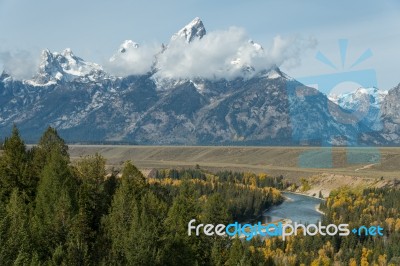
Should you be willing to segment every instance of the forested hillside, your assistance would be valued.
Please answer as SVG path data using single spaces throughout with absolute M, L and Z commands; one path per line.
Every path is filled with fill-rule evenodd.
M 334 192 L 321 207 L 325 214 L 323 223 L 349 223 L 355 226 L 374 224 L 384 227 L 385 237 L 358 236 L 352 235 L 346 237 L 330 236 L 303 236 L 289 237 L 285 242 L 279 237 L 262 240 L 258 238 L 249 241 L 213 236 L 188 236 L 188 222 L 193 218 L 199 222 L 217 224 L 256 219 L 264 209 L 280 203 L 283 199 L 279 190 L 291 186 L 281 177 L 271 177 L 264 174 L 259 174 L 228 172 L 210 173 L 198 167 L 194 169 L 171 169 L 159 170 L 147 179 L 130 161 L 126 162 L 121 172 L 106 172 L 106 160 L 100 155 L 87 156 L 71 163 L 66 143 L 53 128 L 49 128 L 42 136 L 37 146 L 28 150 L 19 134 L 18 129 L 14 127 L 12 135 L 4 140 L 0 157 L 0 265 L 302 265 L 394 265 L 400 265 L 400 191 L 393 188 L 358 191 L 344 189 Z
M 68 148 L 54 129 L 50 128 L 45 132 L 37 146 L 28 150 L 19 135 L 18 129 L 14 127 L 12 135 L 4 141 L 0 162 L 1 201 L 0 206 L 0 260 L 2 265 L 145 265 L 178 265 L 211 264 L 214 259 L 220 258 L 220 248 L 226 248 L 230 240 L 199 237 L 188 237 L 187 232 L 187 222 L 193 218 L 206 222 L 230 222 L 235 218 L 250 218 L 259 215 L 263 209 L 283 201 L 278 189 L 267 187 L 262 188 L 243 179 L 228 183 L 221 174 L 221 180 L 208 180 L 200 170 L 189 170 L 178 173 L 174 177 L 178 184 L 168 185 L 168 176 L 149 182 L 131 162 L 126 163 L 122 172 L 107 174 L 105 168 L 105 160 L 100 155 L 88 156 L 74 163 L 70 162 Z

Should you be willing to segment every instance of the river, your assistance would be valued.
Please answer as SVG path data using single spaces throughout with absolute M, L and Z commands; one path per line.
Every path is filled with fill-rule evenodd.
M 315 198 L 306 196 L 287 192 L 282 192 L 283 196 L 286 197 L 285 201 L 281 204 L 270 208 L 263 213 L 263 222 L 266 223 L 275 221 L 281 219 L 289 219 L 295 222 L 306 224 L 316 223 L 321 220 L 321 214 L 316 210 L 316 206 L 320 204 L 322 200 Z

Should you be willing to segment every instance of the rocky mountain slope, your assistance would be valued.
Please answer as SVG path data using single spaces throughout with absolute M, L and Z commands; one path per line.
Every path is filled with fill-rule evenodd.
M 383 129 L 382 132 L 387 144 L 391 144 L 400 145 L 400 84 L 394 88 L 390 90 L 382 103 L 382 115 L 381 117 L 383 125 Z
M 308 88 L 283 73 L 275 66 L 256 72 L 254 66 L 241 62 L 239 58 L 230 61 L 231 67 L 239 67 L 244 74 L 235 78 L 163 78 L 158 75 L 157 55 L 164 53 L 170 46 L 162 46 L 153 59 L 151 71 L 145 74 L 122 77 L 109 74 L 98 64 L 87 62 L 73 54 L 69 48 L 58 54 L 47 50 L 42 52 L 40 65 L 37 73 L 31 80 L 17 80 L 3 72 L 0 77 L 0 136 L 7 136 L 13 123 L 17 124 L 23 136 L 30 142 L 35 142 L 46 127 L 50 125 L 57 128 L 63 137 L 70 142 L 123 142 L 147 144 L 218 145 L 228 144 L 243 145 L 257 145 L 261 144 L 278 145 L 308 144 L 337 145 L 357 144 L 362 140 L 371 142 L 371 138 L 362 138 L 364 133 L 375 130 L 369 121 L 360 121 L 350 115 L 345 123 L 338 121 L 336 111 L 340 107 L 317 90 Z M 397 143 L 399 131 L 398 102 L 399 88 L 388 93 L 382 103 L 385 129 L 383 136 L 388 143 Z M 188 46 L 203 38 L 207 33 L 201 20 L 197 18 L 171 37 L 171 42 L 183 40 Z M 111 60 L 119 60 L 133 49 L 140 49 L 139 44 L 128 40 L 123 43 L 117 53 Z M 250 40 L 249 44 L 254 53 L 260 52 L 264 48 Z M 383 141 L 380 134 L 378 143 Z

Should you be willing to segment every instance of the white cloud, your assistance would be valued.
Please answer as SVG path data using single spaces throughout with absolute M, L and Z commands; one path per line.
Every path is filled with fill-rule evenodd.
M 226 31 L 218 31 L 210 32 L 201 39 L 188 44 L 184 40 L 178 39 L 171 42 L 165 52 L 159 56 L 157 65 L 158 71 L 157 76 L 168 78 L 190 78 L 194 77 L 217 78 L 231 78 L 240 74 L 241 69 L 240 65 L 248 63 L 256 51 L 251 46 L 248 42 L 248 39 L 243 29 L 235 28 L 231 28 Z M 232 61 L 236 61 L 238 64 L 232 64 Z M 238 58 L 242 59 L 237 61 Z
M 204 78 L 217 79 L 221 78 L 230 79 L 240 76 L 253 75 L 263 70 L 276 66 L 284 65 L 288 68 L 300 65 L 300 56 L 303 51 L 315 47 L 316 42 L 313 38 L 305 39 L 298 37 L 284 38 L 276 35 L 269 48 L 262 48 L 259 44 L 251 42 L 244 29 L 232 27 L 227 30 L 210 32 L 201 39 L 195 39 L 192 43 L 187 43 L 182 39 L 176 39 L 171 41 L 166 49 L 161 53 L 161 44 L 139 45 L 131 41 L 126 41 L 120 46 L 119 50 L 104 66 L 106 71 L 118 76 L 137 75 L 144 74 L 150 71 L 154 65 L 157 69 L 156 78 L 178 79 L 183 78 Z M 251 72 L 245 70 L 252 68 Z
M 284 65 L 288 69 L 299 66 L 301 63 L 301 54 L 307 50 L 315 48 L 317 44 L 317 40 L 310 37 L 306 39 L 299 37 L 300 36 L 287 38 L 285 39 L 278 35 L 274 38 L 272 46 L 269 50 L 268 53 L 269 60 L 276 62 L 276 65 L 280 66 Z
M 141 46 L 131 41 L 125 41 L 121 46 L 117 53 L 107 62 L 104 65 L 104 69 L 111 74 L 118 76 L 137 75 L 144 74 L 150 71 L 152 66 L 155 61 L 155 55 L 161 51 L 161 45 L 154 44 L 150 45 L 145 45 Z
M 20 50 L 15 52 L 0 52 L 0 61 L 2 64 L 5 72 L 17 79 L 27 79 L 31 78 L 36 72 L 38 68 L 38 62 L 39 64 L 38 58 L 34 58 L 30 52 Z
M 263 49 L 257 44 L 249 42 L 249 38 L 243 29 L 233 27 L 225 31 L 215 31 L 209 33 L 201 39 L 196 40 L 188 44 L 181 40 L 176 40 L 171 42 L 165 52 L 158 56 L 158 61 L 157 65 L 158 71 L 156 75 L 157 78 L 193 78 L 197 77 L 210 78 L 222 78 L 231 79 L 239 76 L 252 75 L 276 65 L 277 66 L 284 64 L 288 67 L 295 66 L 300 64 L 300 55 L 304 50 L 315 47 L 316 41 L 312 39 L 303 39 L 299 37 L 294 37 L 286 39 L 279 36 L 275 37 L 270 48 Z M 251 68 L 255 70 L 249 73 L 246 69 Z

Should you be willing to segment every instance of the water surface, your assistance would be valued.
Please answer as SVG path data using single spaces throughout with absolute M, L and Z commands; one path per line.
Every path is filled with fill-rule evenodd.
M 321 214 L 316 210 L 316 206 L 320 204 L 322 200 L 315 198 L 306 196 L 287 192 L 282 192 L 283 196 L 287 198 L 283 203 L 277 206 L 272 207 L 268 210 L 263 213 L 263 222 L 267 223 L 281 219 L 289 219 L 293 222 L 301 223 L 305 224 L 316 223 L 321 220 Z

